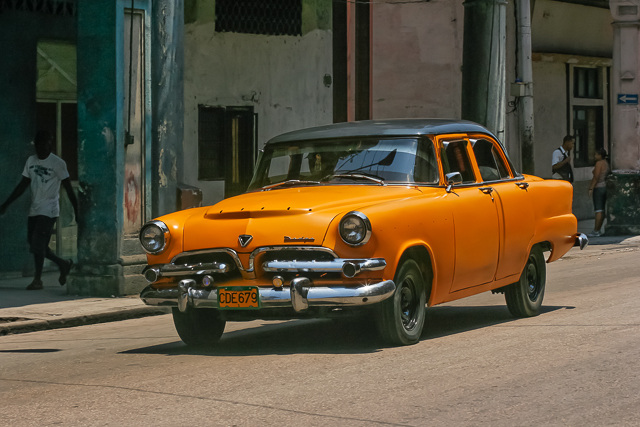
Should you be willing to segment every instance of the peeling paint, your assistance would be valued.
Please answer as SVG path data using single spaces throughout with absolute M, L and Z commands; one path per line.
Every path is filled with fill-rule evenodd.
M 159 183 L 160 187 L 167 187 L 168 183 L 167 177 L 163 170 L 164 150 L 165 149 L 161 149 L 159 155 L 159 164 L 158 169 L 159 179 Z
M 177 156 L 172 151 L 172 158 L 171 177 L 173 182 L 177 182 Z

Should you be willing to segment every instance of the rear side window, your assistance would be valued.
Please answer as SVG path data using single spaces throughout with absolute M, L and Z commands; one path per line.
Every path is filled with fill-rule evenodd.
M 476 181 L 468 154 L 467 149 L 467 140 L 459 140 L 455 141 L 443 142 L 443 153 L 442 157 L 443 163 L 443 169 L 445 174 L 449 173 L 458 172 L 461 174 L 463 183 L 473 183 Z

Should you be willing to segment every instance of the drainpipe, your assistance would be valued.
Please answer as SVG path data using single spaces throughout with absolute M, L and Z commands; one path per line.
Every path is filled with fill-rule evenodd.
M 517 28 L 518 40 L 517 71 L 519 82 L 518 86 L 520 90 L 518 102 L 519 102 L 519 130 L 521 146 L 522 159 L 522 169 L 524 173 L 530 174 L 534 174 L 535 170 L 534 153 L 534 114 L 533 105 L 531 43 L 531 17 L 530 0 L 517 0 Z

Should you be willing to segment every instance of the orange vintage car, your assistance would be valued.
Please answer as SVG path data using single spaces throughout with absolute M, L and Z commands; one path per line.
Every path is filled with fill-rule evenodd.
M 577 232 L 577 221 L 572 212 L 572 186 L 566 182 L 518 174 L 498 139 L 482 126 L 468 121 L 429 119 L 406 119 L 344 123 L 291 132 L 271 139 L 261 152 L 255 174 L 247 192 L 210 206 L 175 212 L 147 223 L 140 232 L 140 240 L 149 257 L 144 273 L 150 284 L 140 295 L 145 304 L 173 307 L 173 321 L 181 339 L 190 346 L 210 346 L 220 339 L 227 321 L 306 318 L 367 315 L 389 345 L 416 344 L 424 327 L 426 307 L 489 291 L 505 294 L 506 304 L 512 316 L 527 317 L 539 314 L 545 291 L 545 251 L 551 251 L 546 262 L 555 261 L 576 245 L 586 246 L 587 236 Z

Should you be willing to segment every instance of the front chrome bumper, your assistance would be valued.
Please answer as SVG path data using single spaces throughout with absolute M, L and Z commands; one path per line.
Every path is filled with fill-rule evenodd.
M 270 287 L 259 287 L 259 294 L 262 308 L 284 308 L 291 307 L 297 312 L 301 312 L 311 307 L 333 307 L 360 306 L 372 304 L 382 301 L 392 296 L 396 288 L 394 282 L 389 280 L 367 285 L 351 287 L 338 286 L 324 287 L 314 287 L 309 279 L 304 277 L 297 277 L 290 282 L 290 286 L 284 286 L 280 288 Z M 178 288 L 155 289 L 151 286 L 145 287 L 140 296 L 145 304 L 157 306 L 176 306 L 181 311 L 186 311 L 189 306 L 196 308 L 219 308 L 216 288 L 210 289 L 197 288 L 195 280 L 191 279 L 180 280 Z

